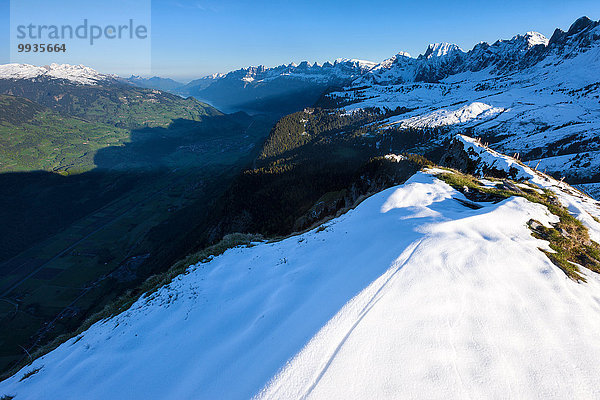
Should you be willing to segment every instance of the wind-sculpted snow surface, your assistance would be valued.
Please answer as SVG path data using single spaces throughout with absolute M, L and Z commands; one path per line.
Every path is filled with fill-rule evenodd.
M 267 399 L 330 398 L 401 398 L 454 399 L 477 398 L 569 398 L 592 399 L 599 395 L 596 358 L 600 351 L 600 343 L 585 326 L 599 326 L 600 282 L 595 274 L 586 287 L 567 280 L 535 250 L 540 244 L 530 237 L 524 225 L 524 214 L 537 215 L 551 222 L 539 207 L 518 197 L 465 218 L 454 218 L 422 227 L 425 237 L 412 243 L 386 272 L 345 306 L 278 375 L 259 396 Z M 407 203 L 401 200 L 398 205 L 403 208 Z M 395 202 L 392 196 L 388 201 L 393 206 Z
M 233 249 L 207 263 L 196 264 L 166 287 L 136 302 L 131 309 L 112 319 L 101 322 L 0 384 L 0 394 L 13 395 L 17 399 L 218 399 L 246 399 L 254 396 L 271 399 L 324 398 L 558 398 L 598 398 L 600 394 L 600 280 L 590 272 L 586 284 L 576 284 L 555 267 L 539 248 L 548 249 L 547 243 L 532 237 L 525 223 L 533 218 L 547 225 L 557 219 L 542 206 L 516 197 L 475 210 L 458 202 L 464 196 L 433 176 L 434 172 L 416 174 L 406 183 L 370 197 L 353 210 L 318 229 L 277 242 Z M 42 369 L 19 382 L 25 373 Z

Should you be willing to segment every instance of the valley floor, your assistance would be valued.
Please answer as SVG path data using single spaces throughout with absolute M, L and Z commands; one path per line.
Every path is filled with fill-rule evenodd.
M 531 218 L 546 224 L 557 220 L 545 207 L 516 197 L 474 210 L 456 201 L 464 196 L 429 173 L 418 173 L 405 183 L 368 198 L 355 209 L 317 229 L 281 241 L 230 250 L 208 262 L 197 264 L 168 286 L 139 300 L 129 311 L 94 326 L 0 384 L 0 395 L 11 395 L 18 399 L 150 399 L 241 399 L 255 397 L 267 399 L 328 398 L 418 398 L 441 399 L 487 398 L 600 398 L 600 276 L 584 271 L 588 283 L 577 283 L 567 278 L 538 248 L 548 249 L 547 242 L 534 238 L 526 224 Z

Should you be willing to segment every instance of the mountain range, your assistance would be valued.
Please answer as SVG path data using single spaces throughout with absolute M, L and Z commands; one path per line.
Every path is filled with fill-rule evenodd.
M 154 89 L 142 88 L 125 83 L 113 75 L 102 74 L 88 67 L 54 64 L 42 67 L 20 64 L 0 65 L 0 95 L 4 104 L 0 129 L 0 171 L 50 170 L 63 173 L 87 171 L 95 167 L 94 158 L 98 151 L 112 145 L 124 144 L 130 140 L 131 130 L 146 128 L 168 127 L 174 120 L 181 119 L 195 121 L 223 115 L 220 111 L 193 98 L 185 99 L 179 96 Z
M 403 51 L 380 63 L 352 60 L 339 60 L 321 65 L 306 62 L 273 68 L 251 67 L 209 77 L 172 90 L 176 93 L 193 96 L 228 109 L 271 110 L 284 103 L 285 112 L 295 111 L 320 99 L 322 92 L 332 102 L 322 103 L 349 112 L 367 109 L 394 109 L 401 107 L 411 110 L 403 115 L 378 122 L 383 126 L 446 127 L 449 133 L 437 139 L 441 142 L 458 132 L 482 137 L 496 149 L 512 155 L 518 153 L 520 158 L 536 165 L 541 169 L 567 178 L 574 182 L 590 183 L 600 181 L 600 140 L 598 136 L 598 104 L 600 85 L 595 74 L 588 72 L 600 68 L 600 23 L 582 16 L 566 31 L 557 28 L 549 40 L 539 33 L 531 32 L 491 44 L 483 42 L 466 52 L 454 44 L 440 43 L 429 45 L 424 53 L 415 58 Z M 299 99 L 297 104 L 288 104 L 280 98 Z
M 272 68 L 262 66 L 245 68 L 224 74 L 217 74 L 198 80 L 193 81 L 182 87 L 173 89 L 174 93 L 186 96 L 192 96 L 212 104 L 218 108 L 230 111 L 242 110 L 254 113 L 259 112 L 275 112 L 284 114 L 296 111 L 306 105 L 316 102 L 322 93 L 330 87 L 341 86 L 371 69 L 376 64 L 371 62 L 351 59 L 339 59 L 332 62 L 327 62 L 321 65 L 316 63 L 312 64 L 305 61 L 297 65 L 293 63 Z
M 408 113 L 381 121 L 382 127 L 445 127 L 449 135 L 460 132 L 480 137 L 495 149 L 512 155 L 518 152 L 520 159 L 557 175 L 564 176 L 574 182 L 598 182 L 600 178 L 600 140 L 597 133 L 600 128 L 598 124 L 600 91 L 599 77 L 589 72 L 600 68 L 600 24 L 584 17 L 578 20 L 566 32 L 557 29 L 548 41 L 541 34 L 530 33 L 490 45 L 482 43 L 465 53 L 455 46 L 430 46 L 426 54 L 415 59 L 399 55 L 379 65 L 344 89 L 328 95 L 346 112 L 369 108 L 395 108 L 399 106 L 410 109 Z M 442 135 L 436 139 L 442 141 L 448 138 Z

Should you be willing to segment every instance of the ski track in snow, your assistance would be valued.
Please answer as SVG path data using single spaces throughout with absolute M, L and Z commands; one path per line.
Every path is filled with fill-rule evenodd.
M 367 303 L 361 310 L 358 317 L 354 322 L 351 327 L 336 347 L 324 366 L 320 371 L 315 379 L 304 395 L 300 398 L 304 399 L 308 397 L 316 387 L 325 374 L 338 353 L 354 330 L 366 315 L 375 305 L 381 297 L 388 284 L 400 270 L 406 261 L 415 250 L 419 243 L 419 242 L 410 245 L 406 252 L 409 255 L 400 257 L 404 260 L 401 262 L 396 262 L 394 267 L 384 275 L 385 279 L 377 289 L 377 291 L 371 296 L 369 298 Z
M 327 398 L 595 398 L 600 394 L 595 373 L 599 370 L 594 360 L 600 347 L 591 330 L 584 335 L 595 343 L 578 350 L 580 335 L 571 333 L 590 323 L 598 327 L 600 284 L 597 275 L 589 273 L 591 296 L 587 305 L 593 316 L 590 322 L 582 315 L 570 316 L 577 308 L 582 292 L 552 266 L 536 261 L 540 256 L 532 247 L 523 254 L 517 250 L 520 240 L 535 241 L 521 236 L 517 231 L 524 228 L 504 212 L 513 207 L 520 209 L 534 206 L 521 199 L 513 199 L 491 212 L 498 213 L 493 232 L 485 232 L 484 245 L 473 245 L 470 241 L 481 241 L 480 217 L 489 218 L 490 210 L 466 220 L 452 220 L 430 227 L 432 233 L 454 233 L 455 238 L 427 237 L 408 250 L 407 262 L 402 262 L 401 276 L 394 270 L 382 286 L 376 281 L 340 312 L 267 387 L 259 397 L 268 399 Z M 352 319 L 352 303 L 364 300 L 371 307 L 359 314 L 349 331 L 339 326 Z M 323 350 L 331 346 L 336 328 L 344 335 L 332 356 Z M 314 369 L 320 373 L 304 394 L 301 384 Z M 516 237 L 501 245 L 505 232 Z M 380 298 L 374 303 L 371 293 L 376 287 Z M 325 368 L 318 367 L 320 356 L 325 362 Z M 595 355 L 587 354 L 592 348 Z
M 346 214 L 328 223 L 325 231 L 313 231 L 278 242 L 233 249 L 207 263 L 198 264 L 168 286 L 144 298 L 121 315 L 99 323 L 0 384 L 0 394 L 16 395 L 16 399 L 150 399 L 237 399 L 362 398 L 377 399 L 394 398 L 462 399 L 467 398 L 598 398 L 600 369 L 600 278 L 589 272 L 586 285 L 572 282 L 538 250 L 548 244 L 532 237 L 525 224 L 531 217 L 547 224 L 557 219 L 542 206 L 517 197 L 473 211 L 453 199 L 464 196 L 432 176 L 433 172 L 416 174 L 407 183 L 374 195 Z M 19 383 L 25 372 L 41 367 L 40 371 Z

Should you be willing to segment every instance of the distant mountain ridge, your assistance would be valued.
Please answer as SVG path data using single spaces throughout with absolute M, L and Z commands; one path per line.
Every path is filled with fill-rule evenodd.
M 372 62 L 352 59 L 337 59 L 333 63 L 329 62 L 323 64 L 304 62 L 297 64 L 293 63 L 270 68 L 261 65 L 241 69 L 224 74 L 215 75 L 191 82 L 183 87 L 174 90 L 174 93 L 186 96 L 192 96 L 226 111 L 274 112 L 281 114 L 293 112 L 313 103 L 330 87 L 344 85 L 373 68 L 376 64 Z
M 405 110 L 405 114 L 389 117 L 380 116 L 381 135 L 386 136 L 386 129 L 425 129 L 442 128 L 446 133 L 432 137 L 429 144 L 440 146 L 454 134 L 459 133 L 480 137 L 496 150 L 512 155 L 518 153 L 520 157 L 541 169 L 566 178 L 572 182 L 600 183 L 600 116 L 599 112 L 600 86 L 599 75 L 594 71 L 600 71 L 600 22 L 583 17 L 574 22 L 566 32 L 557 28 L 549 40 L 535 32 L 518 35 L 509 40 L 499 40 L 492 44 L 480 43 L 467 53 L 449 44 L 430 46 L 424 55 L 414 58 L 399 54 L 385 61 L 364 74 L 343 89 L 333 91 L 326 96 L 328 106 L 339 109 L 342 113 L 352 113 L 362 110 Z
M 194 99 L 184 99 L 179 96 L 155 89 L 141 88 L 124 82 L 115 75 L 102 74 L 91 68 L 80 65 L 54 64 L 48 66 L 40 67 L 24 64 L 0 64 L 0 94 L 23 97 L 63 114 L 91 121 L 111 124 L 121 128 L 133 129 L 149 126 L 167 126 L 173 119 L 182 118 L 195 120 L 205 115 L 219 115 L 219 111 Z
M 184 99 L 177 95 L 154 89 L 141 88 L 124 82 L 115 75 L 103 74 L 83 65 L 53 64 L 41 67 L 24 64 L 0 65 L 0 172 L 43 170 L 67 174 L 84 172 L 94 168 L 96 155 L 102 149 L 115 145 L 127 143 L 133 130 L 151 128 L 167 128 L 175 121 L 181 119 L 199 121 L 223 115 L 218 110 L 193 98 Z
M 246 110 L 263 112 L 279 108 L 281 113 L 296 111 L 319 98 L 319 92 L 323 92 L 332 87 L 367 85 L 382 85 L 415 82 L 435 83 L 456 74 L 489 70 L 498 75 L 509 73 L 533 66 L 550 56 L 565 58 L 573 57 L 600 36 L 595 29 L 599 23 L 582 16 L 566 31 L 556 30 L 549 40 L 537 31 L 517 35 L 507 40 L 498 40 L 491 44 L 481 42 L 465 53 L 458 45 L 443 42 L 428 45 L 424 53 L 415 58 L 403 51 L 379 63 L 352 59 L 339 59 L 321 64 L 304 61 L 299 64 L 291 63 L 274 67 L 254 66 L 243 68 L 224 74 L 216 74 L 198 79 L 178 87 L 172 85 L 164 86 L 158 78 L 147 79 L 142 82 L 129 81 L 140 86 L 162 89 L 184 96 L 192 96 L 229 111 Z M 299 101 L 288 104 L 291 96 L 299 96 Z
M 169 78 L 151 77 L 153 78 L 145 78 L 138 76 L 133 75 L 123 81 L 136 85 L 140 87 L 169 91 L 176 89 L 184 85 L 183 83 L 174 80 Z
M 581 17 L 566 32 L 558 28 L 549 40 L 540 33 L 531 31 L 507 40 L 500 39 L 492 44 L 481 42 L 465 53 L 458 45 L 444 42 L 429 44 L 424 53 L 415 58 L 402 51 L 394 56 L 379 63 L 368 61 L 342 58 L 321 64 L 304 61 L 299 64 L 291 63 L 274 67 L 252 66 L 229 72 L 210 75 L 170 89 L 182 94 L 195 95 L 221 80 L 242 82 L 247 89 L 251 83 L 265 83 L 282 78 L 290 80 L 311 81 L 317 83 L 326 83 L 332 85 L 354 82 L 387 83 L 398 83 L 407 81 L 406 77 L 408 72 L 414 81 L 435 82 L 448 76 L 466 71 L 476 72 L 492 66 L 498 74 L 533 65 L 551 54 L 559 54 L 565 57 L 571 57 L 600 37 L 600 33 L 595 30 L 600 22 L 591 20 L 587 17 Z M 144 84 L 153 81 L 157 82 L 164 78 L 154 77 L 143 80 Z M 133 77 L 128 79 L 134 83 L 143 81 Z M 391 72 L 395 72 L 396 81 L 392 79 Z
M 53 63 L 45 66 L 36 66 L 28 64 L 19 64 L 14 63 L 8 64 L 0 65 L 0 79 L 41 81 L 39 80 L 63 80 L 78 84 L 91 85 L 95 85 L 101 82 L 116 81 L 118 77 L 116 75 L 102 74 L 92 68 L 82 65 L 74 65 Z
M 502 74 L 529 67 L 550 56 L 559 56 L 565 58 L 571 58 L 584 51 L 595 41 L 600 37 L 600 32 L 596 29 L 600 23 L 583 16 L 573 24 L 567 32 L 557 29 L 549 40 L 541 34 L 536 32 L 528 32 L 524 35 L 517 35 L 509 40 L 499 40 L 490 45 L 486 42 L 482 42 L 474 46 L 472 50 L 465 52 L 456 45 L 447 43 L 441 43 L 429 45 L 425 53 L 416 58 L 411 58 L 404 55 L 398 55 L 378 65 L 359 79 L 359 83 L 380 84 L 397 84 L 411 81 L 435 83 L 449 76 L 465 72 L 475 72 L 490 68 L 493 73 Z
M 432 44 L 417 58 L 401 52 L 379 63 L 350 59 L 340 59 L 322 64 L 305 62 L 274 67 L 257 66 L 244 68 L 224 74 L 216 74 L 179 86 L 177 82 L 169 79 L 132 77 L 125 80 L 102 74 L 82 66 L 62 66 L 36 67 L 12 64 L 0 67 L 0 93 L 20 95 L 10 87 L 17 81 L 46 81 L 52 88 L 59 84 L 73 84 L 81 88 L 125 83 L 152 88 L 161 87 L 180 96 L 192 96 L 227 112 L 242 110 L 255 113 L 289 114 L 315 104 L 337 108 L 345 112 L 369 108 L 393 110 L 399 108 L 411 111 L 404 115 L 381 121 L 392 127 L 428 128 L 438 126 L 482 136 L 499 150 L 511 154 L 520 153 L 525 159 L 540 162 L 540 167 L 571 177 L 577 181 L 594 182 L 600 180 L 600 142 L 595 133 L 599 127 L 597 108 L 600 85 L 593 72 L 595 67 L 600 68 L 600 22 L 582 16 L 565 31 L 557 28 L 549 39 L 536 32 L 529 32 L 490 44 L 482 42 L 465 52 L 456 44 L 442 43 Z M 33 100 L 47 106 L 59 107 L 63 99 L 51 100 L 40 92 Z

